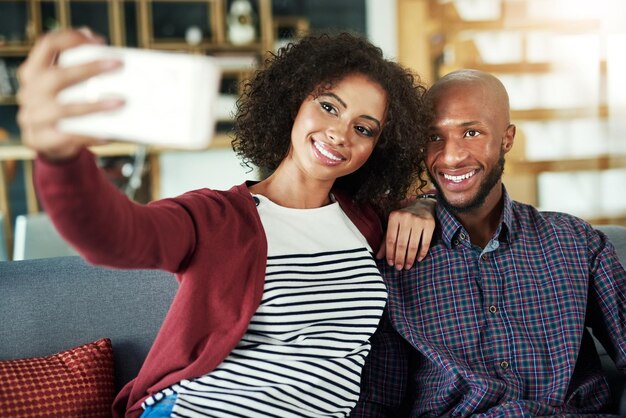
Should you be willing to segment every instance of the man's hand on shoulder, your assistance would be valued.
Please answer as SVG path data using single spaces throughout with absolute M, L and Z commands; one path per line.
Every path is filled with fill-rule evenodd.
M 435 212 L 436 200 L 429 196 L 428 198 L 419 198 L 406 201 L 406 206 L 390 213 L 388 221 L 386 235 L 377 254 L 378 259 L 386 258 L 388 265 L 395 266 L 397 270 L 410 269 L 416 260 L 421 262 L 427 254 L 435 227 Z

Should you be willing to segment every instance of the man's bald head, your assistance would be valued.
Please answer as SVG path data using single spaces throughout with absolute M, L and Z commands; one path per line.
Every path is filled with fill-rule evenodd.
M 425 163 L 432 181 L 441 194 L 442 205 L 458 215 L 478 214 L 491 211 L 501 199 L 501 181 L 505 160 L 504 155 L 509 152 L 514 142 L 516 127 L 510 123 L 509 97 L 504 86 L 495 76 L 476 70 L 460 70 L 448 74 L 436 82 L 428 91 L 427 97 L 432 103 L 434 117 L 431 124 L 431 133 L 425 155 Z
M 440 98 L 451 89 L 459 89 L 468 90 L 480 89 L 485 98 L 490 102 L 492 110 L 498 112 L 500 117 L 504 118 L 503 123 L 510 124 L 510 113 L 509 96 L 502 82 L 496 77 L 488 73 L 482 71 L 471 69 L 463 69 L 449 73 L 434 83 L 428 91 L 427 96 L 435 106 Z

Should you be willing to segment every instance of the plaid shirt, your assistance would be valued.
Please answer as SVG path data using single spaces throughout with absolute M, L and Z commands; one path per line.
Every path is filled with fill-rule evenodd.
M 373 347 L 364 370 L 361 399 L 351 417 L 445 416 L 529 416 L 599 412 L 610 402 L 610 395 L 588 327 L 592 327 L 621 371 L 626 371 L 626 273 L 607 237 L 576 217 L 559 213 L 539 212 L 530 206 L 511 201 L 504 189 L 504 209 L 500 225 L 485 250 L 471 244 L 468 233 L 455 218 L 439 204 L 437 210 L 438 225 L 428 257 L 409 271 L 399 271 L 380 263 L 389 288 L 388 314 L 395 329 L 405 339 L 400 341 L 389 324 L 383 321 L 373 341 Z

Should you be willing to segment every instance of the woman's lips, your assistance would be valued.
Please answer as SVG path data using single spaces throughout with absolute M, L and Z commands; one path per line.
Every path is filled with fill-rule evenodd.
M 335 165 L 340 163 L 346 160 L 342 155 L 334 151 L 329 148 L 323 143 L 313 140 L 312 142 L 315 153 L 318 157 L 321 160 L 325 163 Z

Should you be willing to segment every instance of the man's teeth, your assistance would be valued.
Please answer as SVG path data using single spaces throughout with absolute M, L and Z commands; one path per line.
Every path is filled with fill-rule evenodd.
M 445 179 L 453 182 L 458 183 L 473 176 L 475 174 L 475 170 L 472 171 L 462 175 L 456 176 L 449 175 L 444 173 L 444 177 Z
M 331 153 L 327 150 L 320 144 L 319 143 L 314 141 L 314 145 L 319 152 L 326 157 L 332 160 L 337 161 L 342 161 L 342 158 L 336 156 Z

